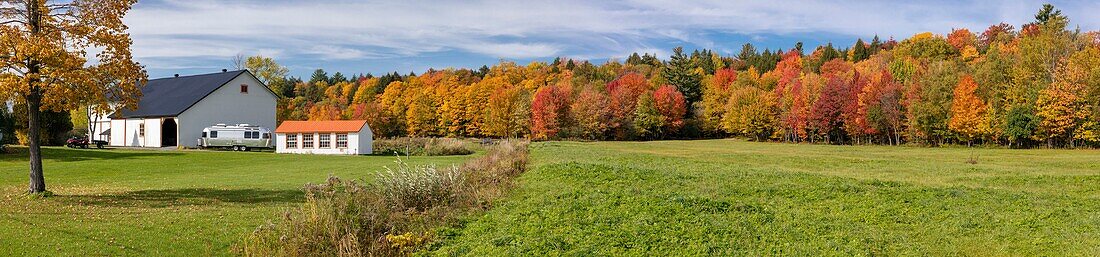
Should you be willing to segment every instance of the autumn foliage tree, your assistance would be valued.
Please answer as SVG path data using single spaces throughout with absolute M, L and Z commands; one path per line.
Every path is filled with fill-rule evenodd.
M 980 99 L 976 93 L 978 86 L 974 81 L 971 76 L 965 75 L 959 81 L 953 90 L 953 94 L 950 117 L 948 127 L 958 135 L 963 140 L 969 143 L 973 140 L 982 136 L 987 133 L 988 127 L 986 120 L 986 104 Z
M 46 189 L 42 168 L 39 134 L 39 113 L 44 110 L 61 111 L 92 106 L 93 110 L 102 113 L 112 111 L 112 102 L 132 108 L 139 98 L 141 87 L 147 79 L 146 73 L 141 66 L 132 60 L 130 38 L 122 19 L 136 0 L 109 1 L 85 0 L 63 1 L 31 0 L 7 0 L 0 2 L 0 50 L 0 67 L 0 98 L 15 101 L 27 107 L 30 166 L 29 193 L 44 193 Z M 94 50 L 99 53 L 93 55 L 86 54 Z
M 566 126 L 569 121 L 570 107 L 568 100 L 571 97 L 568 91 L 557 86 L 542 87 L 535 94 L 531 104 L 531 134 L 532 138 L 537 140 L 556 139 L 562 128 Z
M 628 73 L 607 84 L 607 90 L 610 96 L 609 109 L 611 117 L 609 125 L 614 132 L 616 138 L 621 139 L 626 139 L 632 136 L 633 120 L 638 99 L 641 95 L 645 94 L 649 87 L 645 77 L 637 73 Z
M 684 97 L 674 86 L 668 85 L 663 85 L 654 92 L 653 99 L 655 103 L 655 107 L 663 119 L 663 132 L 671 134 L 677 132 L 684 124 L 684 116 L 686 112 L 686 101 Z

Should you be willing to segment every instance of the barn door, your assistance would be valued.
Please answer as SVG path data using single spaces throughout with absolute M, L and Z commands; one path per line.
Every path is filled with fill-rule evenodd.
M 167 118 L 163 120 L 161 128 L 161 146 L 177 146 L 177 125 L 174 118 Z

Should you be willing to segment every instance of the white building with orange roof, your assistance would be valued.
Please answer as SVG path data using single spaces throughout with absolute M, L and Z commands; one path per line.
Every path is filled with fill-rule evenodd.
M 276 153 L 319 154 L 352 155 L 372 154 L 373 134 L 365 120 L 343 120 L 341 121 L 285 121 L 275 130 L 276 138 Z

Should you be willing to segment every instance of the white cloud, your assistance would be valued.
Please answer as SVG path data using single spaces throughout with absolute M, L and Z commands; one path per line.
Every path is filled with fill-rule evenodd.
M 504 43 L 500 44 L 492 43 L 487 44 L 475 44 L 461 47 L 475 53 L 485 54 L 493 57 L 512 58 L 521 58 L 542 57 L 553 56 L 559 53 L 560 49 L 553 45 L 537 43 L 535 44 L 513 43 Z
M 965 2 L 849 1 L 742 1 L 708 0 L 674 3 L 661 0 L 631 0 L 616 2 L 574 0 L 498 1 L 426 1 L 420 0 L 381 2 L 335 1 L 267 1 L 162 0 L 139 2 L 126 18 L 135 42 L 134 53 L 139 58 L 196 58 L 227 57 L 240 53 L 256 53 L 292 57 L 296 56 L 334 60 L 416 57 L 428 53 L 455 51 L 504 58 L 528 58 L 560 56 L 615 57 L 640 49 L 655 49 L 656 42 L 682 42 L 710 48 L 737 48 L 742 42 L 720 42 L 711 37 L 716 33 L 738 34 L 752 40 L 761 40 L 767 35 L 796 35 L 816 33 L 866 37 L 874 34 L 904 38 L 921 31 L 948 33 L 951 28 L 964 27 L 979 31 L 992 24 L 1004 21 L 1018 26 L 1028 21 L 1042 3 L 1036 0 L 1001 1 L 983 0 Z M 1100 2 L 1072 2 L 1056 4 L 1086 31 L 1100 28 L 1100 15 L 1092 11 L 1100 8 Z

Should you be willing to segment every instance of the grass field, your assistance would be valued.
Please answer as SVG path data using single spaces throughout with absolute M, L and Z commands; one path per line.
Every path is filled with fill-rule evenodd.
M 849 255 L 993 255 L 1100 255 L 1100 150 L 1032 150 L 804 145 L 715 140 L 701 141 L 573 143 L 553 142 L 533 144 L 532 157 L 535 166 L 520 179 L 520 187 L 507 201 L 484 216 L 444 232 L 450 237 L 435 246 L 435 254 L 506 255 L 810 255 L 814 256 Z
M 231 245 L 242 240 L 245 235 L 294 204 L 303 201 L 302 187 L 307 183 L 321 183 L 331 174 L 346 178 L 368 179 L 384 165 L 393 165 L 394 157 L 380 156 L 331 156 L 281 155 L 255 152 L 251 153 L 198 151 L 73 150 L 61 148 L 46 148 L 44 164 L 47 187 L 57 195 L 46 199 L 29 199 L 21 195 L 26 189 L 28 177 L 25 154 L 0 155 L 0 256 L 84 255 L 101 256 L 107 255 L 184 256 L 229 255 Z M 414 157 L 410 163 L 432 162 L 442 165 L 461 162 L 470 156 L 434 157 Z
M 429 254 L 506 255 L 1050 255 L 1100 255 L 1100 150 L 1032 150 L 804 145 L 718 140 L 639 142 L 545 142 L 532 144 L 532 165 L 510 197 L 481 217 L 472 217 L 456 227 L 439 230 L 444 239 L 432 245 Z M 256 227 L 302 199 L 300 188 L 308 182 L 322 182 L 330 173 L 346 178 L 367 178 L 381 166 L 392 164 L 393 157 L 375 156 L 345 157 L 187 151 L 74 150 L 49 148 L 45 164 L 47 184 L 57 196 L 45 199 L 28 199 L 20 196 L 27 183 L 25 156 L 0 155 L 0 255 L 216 255 L 231 254 L 228 248 Z M 412 157 L 414 163 L 455 163 L 470 157 Z

